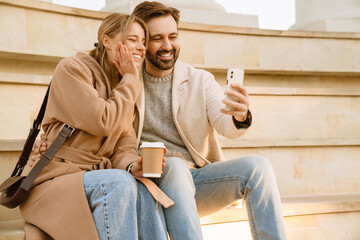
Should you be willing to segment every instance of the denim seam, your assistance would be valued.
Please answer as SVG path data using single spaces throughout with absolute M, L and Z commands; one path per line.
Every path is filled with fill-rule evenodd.
M 103 192 L 104 200 L 102 203 L 103 204 L 104 214 L 104 223 L 106 231 L 106 238 L 110 240 L 111 239 L 110 236 L 110 231 L 108 221 L 107 200 L 107 193 L 106 188 L 102 183 L 101 187 Z
M 198 181 L 198 182 L 194 180 L 194 183 L 195 185 L 206 184 L 220 182 L 226 181 L 239 180 L 243 182 L 243 183 L 246 182 L 247 184 L 248 180 L 249 179 L 245 178 L 236 176 L 231 176 L 233 177 L 224 177 L 216 179 L 203 181 Z
M 256 227 L 253 220 L 254 218 L 253 214 L 252 213 L 251 201 L 248 201 L 248 207 L 249 205 L 248 214 L 251 216 L 247 218 L 249 219 L 249 221 L 251 224 L 253 230 L 254 240 L 260 239 L 258 238 L 258 234 L 256 228 Z M 249 189 L 249 198 L 252 193 L 251 189 L 248 188 L 246 189 Z
M 175 240 L 177 238 L 173 237 L 173 236 L 172 232 L 173 233 L 172 227 L 171 229 L 169 225 L 168 227 L 168 224 L 166 224 L 167 230 L 170 236 L 171 236 L 171 240 Z M 165 212 L 167 211 L 164 211 L 165 219 L 170 217 L 166 216 L 169 215 Z
M 143 240 L 144 239 L 141 234 L 139 230 L 138 232 L 138 240 Z

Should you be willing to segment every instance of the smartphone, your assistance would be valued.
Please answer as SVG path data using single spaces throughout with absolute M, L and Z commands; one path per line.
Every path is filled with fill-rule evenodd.
M 227 80 L 226 89 L 229 89 L 236 90 L 231 87 L 232 82 L 233 83 L 237 83 L 243 85 L 244 71 L 243 69 L 235 68 L 229 68 L 227 72 Z M 229 111 L 233 110 L 232 108 L 226 105 L 224 105 L 224 109 L 227 111 Z M 235 100 L 234 97 L 226 95 L 225 98 L 231 100 Z

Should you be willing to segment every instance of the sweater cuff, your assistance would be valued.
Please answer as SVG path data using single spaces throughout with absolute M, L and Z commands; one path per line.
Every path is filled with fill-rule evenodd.
M 237 129 L 244 129 L 244 128 L 246 129 L 250 127 L 252 123 L 252 115 L 250 111 L 251 110 L 248 110 L 247 115 L 247 117 L 245 121 L 241 122 L 236 120 L 234 116 L 232 116 L 233 122 L 234 124 Z

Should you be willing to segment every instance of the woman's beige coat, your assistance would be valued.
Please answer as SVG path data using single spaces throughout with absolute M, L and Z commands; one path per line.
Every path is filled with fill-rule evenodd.
M 83 172 L 88 171 L 109 168 L 125 169 L 128 164 L 136 160 L 138 155 L 136 145 L 136 139 L 132 124 L 134 116 L 134 104 L 143 87 L 141 82 L 133 75 L 125 74 L 118 86 L 112 90 L 106 77 L 99 64 L 91 57 L 84 53 L 79 53 L 75 56 L 63 59 L 58 65 L 53 75 L 47 107 L 43 122 L 43 128 L 46 134 L 46 140 L 48 147 L 57 135 L 62 125 L 66 123 L 76 128 L 75 132 L 71 136 L 49 164 L 42 171 L 36 181 L 28 199 L 20 208 L 25 221 L 26 239 L 41 239 L 50 237 L 57 240 L 82 239 L 92 240 L 98 238 L 95 225 L 86 198 L 83 185 Z

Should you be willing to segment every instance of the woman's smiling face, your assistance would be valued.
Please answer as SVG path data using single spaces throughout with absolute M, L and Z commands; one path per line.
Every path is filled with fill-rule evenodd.
M 137 67 L 139 67 L 140 62 L 142 61 L 145 55 L 145 32 L 144 30 L 139 23 L 135 22 L 136 23 L 133 23 L 129 30 L 128 34 L 125 39 L 123 43 L 127 48 L 131 54 L 132 54 Z M 116 59 L 116 47 L 118 43 L 118 42 L 122 42 L 122 34 L 121 32 L 117 34 L 114 37 L 109 39 L 110 51 L 108 51 L 109 57 L 109 61 L 111 62 Z

